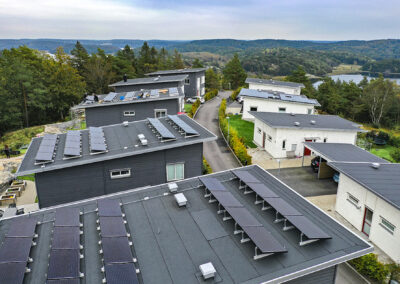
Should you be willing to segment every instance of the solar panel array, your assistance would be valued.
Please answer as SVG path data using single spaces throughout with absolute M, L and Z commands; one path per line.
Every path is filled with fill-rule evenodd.
M 239 170 L 237 171 L 233 171 L 234 175 L 240 180 L 240 188 L 244 189 L 244 194 L 255 193 L 256 197 L 256 204 L 262 204 L 262 210 L 268 210 L 272 208 L 275 210 L 275 223 L 284 222 L 283 230 L 287 231 L 296 227 L 300 232 L 300 245 L 305 245 L 321 239 L 329 239 L 332 237 L 327 234 L 296 209 L 270 189 L 250 173 L 244 170 Z
M 52 134 L 45 134 L 42 139 L 38 150 L 36 154 L 35 160 L 35 164 L 42 164 L 46 163 L 53 162 L 53 161 L 55 154 L 56 146 L 58 142 L 58 135 Z
M 169 120 L 171 121 L 177 130 L 181 133 L 185 135 L 185 137 L 192 137 L 199 136 L 199 133 L 190 126 L 179 117 L 180 116 L 174 115 L 168 115 Z
M 104 98 L 104 102 L 112 102 L 115 98 L 117 95 L 117 93 L 110 93 Z
M 176 139 L 175 135 L 170 132 L 158 119 L 154 118 L 148 118 L 148 121 L 151 128 L 158 138 L 163 142 L 169 141 L 176 140 Z
M 205 196 L 210 198 L 209 203 L 218 202 L 218 214 L 224 213 L 223 221 L 234 219 L 235 225 L 234 234 L 242 234 L 241 244 L 251 240 L 255 246 L 255 253 L 254 258 L 255 260 L 277 253 L 282 253 L 287 252 L 287 249 L 275 239 L 271 233 L 235 198 L 218 179 L 207 177 L 199 177 L 205 188 Z
M 26 272 L 29 271 L 27 267 L 28 263 L 34 261 L 29 257 L 31 249 L 35 244 L 33 240 L 37 235 L 35 234 L 36 224 L 36 218 L 22 218 L 11 221 L 12 222 L 0 249 L 0 279 L 1 283 L 14 283 L 16 284 L 23 283 L 24 277 Z
M 68 131 L 66 135 L 66 137 L 64 149 L 64 159 L 72 158 L 76 158 L 81 156 L 82 148 L 81 136 L 81 132 L 78 130 L 74 130 L 72 131 Z
M 124 100 L 128 101 L 133 100 L 135 96 L 135 92 L 127 92 L 125 96 Z
M 100 127 L 89 127 L 89 145 L 91 154 L 96 154 L 103 153 L 107 152 L 107 147 L 106 143 L 103 129 Z
M 155 89 L 154 89 L 150 91 L 150 97 L 155 98 L 155 97 L 159 97 L 159 90 Z
M 138 278 L 136 273 L 139 271 L 135 266 L 136 259 L 133 256 L 131 248 L 132 244 L 129 240 L 130 235 L 126 231 L 125 223 L 119 202 L 117 200 L 109 199 L 99 200 L 97 204 L 100 228 L 99 226 L 101 241 L 101 249 L 100 251 L 103 255 L 105 282 L 118 284 L 139 283 Z
M 170 88 L 168 89 L 169 93 L 169 96 L 178 95 L 179 95 L 179 93 L 178 88 Z
M 50 252 L 49 264 L 47 278 L 48 283 L 51 282 L 71 281 L 72 283 L 77 282 L 79 283 L 79 279 L 84 275 L 80 271 L 80 261 L 81 257 L 80 250 L 82 247 L 80 244 L 80 233 L 81 235 L 80 226 L 80 212 L 78 208 L 61 208 L 56 210 L 53 235 L 52 240 L 52 246 Z

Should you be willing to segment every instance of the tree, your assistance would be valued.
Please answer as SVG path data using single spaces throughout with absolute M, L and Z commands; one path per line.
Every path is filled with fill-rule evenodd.
M 91 55 L 85 67 L 85 71 L 84 75 L 87 86 L 87 91 L 90 93 L 102 94 L 110 92 L 108 86 L 112 81 L 116 74 L 112 70 L 112 63 L 110 59 L 105 55 L 103 50 L 99 49 L 97 53 Z
M 125 74 L 129 78 L 134 78 L 136 75 L 136 71 L 135 67 L 136 63 L 134 52 L 129 46 L 130 45 L 126 45 L 123 49 L 118 51 L 116 55 L 117 56 L 112 57 L 112 65 L 113 73 L 114 71 L 116 77 L 115 80 L 121 80 Z
M 202 68 L 204 67 L 201 61 L 197 58 L 193 61 L 192 66 L 192 68 Z
M 240 62 L 239 58 L 237 54 L 235 54 L 233 58 L 228 62 L 223 70 L 224 80 L 230 85 L 229 88 L 231 89 L 235 89 L 243 85 L 247 76 L 247 75 Z
M 84 67 L 87 62 L 89 58 L 89 55 L 87 51 L 81 43 L 78 40 L 75 45 L 74 49 L 71 50 L 71 54 L 73 55 L 72 60 L 72 66 L 76 69 L 77 69 L 80 75 L 83 75 L 84 71 Z
M 205 87 L 208 89 L 219 89 L 220 87 L 219 77 L 217 73 L 211 68 L 210 68 L 205 71 Z
M 160 51 L 159 51 L 157 60 L 158 70 L 164 70 L 169 69 L 169 68 L 171 65 L 171 61 L 169 57 L 168 51 L 163 47 Z
M 172 57 L 172 68 L 177 69 L 183 69 L 185 67 L 181 56 L 179 52 L 175 49 L 174 48 L 174 53 Z
M 292 82 L 301 83 L 305 86 L 301 91 L 302 94 L 308 96 L 306 97 L 315 98 L 316 96 L 316 91 L 302 66 L 298 66 L 297 70 L 293 70 L 291 74 L 285 77 L 285 81 Z

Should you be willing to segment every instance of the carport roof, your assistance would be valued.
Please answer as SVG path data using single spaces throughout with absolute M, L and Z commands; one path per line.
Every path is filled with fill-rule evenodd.
M 386 201 L 400 210 L 400 164 L 388 163 L 381 164 L 376 168 L 372 166 L 372 163 L 348 163 L 330 162 L 327 164 L 342 174 L 347 176 Z
M 387 161 L 374 155 L 371 153 L 356 146 L 352 144 L 344 143 L 325 143 L 305 142 L 304 145 L 311 150 L 316 152 L 327 160 L 333 162 L 368 162 L 387 163 Z

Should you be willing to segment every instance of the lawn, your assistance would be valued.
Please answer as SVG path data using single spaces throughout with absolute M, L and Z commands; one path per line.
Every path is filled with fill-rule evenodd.
M 44 127 L 42 126 L 36 126 L 34 127 L 26 128 L 6 133 L 3 137 L 0 138 L 0 149 L 3 150 L 5 145 L 8 145 L 11 150 L 20 150 L 23 155 L 26 151 L 26 147 L 25 149 L 21 149 L 22 145 L 27 147 L 30 143 L 32 138 L 37 136 L 36 135 L 44 131 Z M 0 155 L 0 157 L 5 157 L 5 155 Z
M 192 107 L 192 104 L 185 104 L 184 107 L 185 112 L 188 113 L 189 113 Z
M 387 160 L 391 162 L 394 162 L 390 155 L 391 151 L 392 151 L 396 148 L 394 146 L 386 145 L 384 146 L 373 146 L 370 150 L 371 153 L 377 156 Z
M 257 147 L 253 142 L 254 123 L 252 122 L 246 121 L 241 119 L 241 115 L 232 115 L 234 116 L 230 116 L 229 122 L 230 126 L 231 127 L 235 129 L 238 133 L 239 137 L 242 138 L 246 146 L 252 148 L 257 148 Z

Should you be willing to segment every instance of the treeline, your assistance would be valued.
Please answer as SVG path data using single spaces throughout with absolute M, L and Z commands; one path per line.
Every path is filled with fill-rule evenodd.
M 383 59 L 385 60 L 376 61 L 372 61 L 368 62 L 362 66 L 362 70 L 374 73 L 399 73 L 396 75 L 400 75 L 400 59 Z

